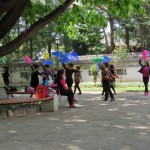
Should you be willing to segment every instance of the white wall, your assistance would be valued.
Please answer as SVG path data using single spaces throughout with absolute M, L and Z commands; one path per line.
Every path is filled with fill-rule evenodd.
M 137 71 L 141 68 L 139 67 L 129 67 L 127 68 L 126 69 L 127 75 L 123 75 L 122 77 L 122 81 L 125 82 L 134 82 L 132 81 L 141 82 L 142 80 L 142 74 Z M 24 83 L 30 84 L 30 80 L 29 83 L 27 83 L 27 82 L 24 78 L 20 78 L 20 72 L 16 72 L 12 74 L 12 82 L 13 84 L 17 84 Z M 93 82 L 93 76 L 89 76 L 89 69 L 84 69 L 81 74 L 83 79 L 83 82 Z M 0 83 L 3 84 L 3 80 L 1 75 L 0 78 Z M 42 77 L 39 76 L 40 83 L 42 83 Z M 102 81 L 101 80 L 100 76 L 99 78 L 98 76 L 98 82 Z M 120 81 L 120 79 L 116 79 L 116 81 Z M 102 74 L 100 73 L 99 73 L 100 75 Z
M 122 81 L 125 82 L 134 82 L 132 81 L 141 82 L 142 80 L 142 74 L 137 71 L 141 68 L 139 67 L 130 67 L 126 68 L 123 69 L 126 69 L 127 75 L 123 75 L 122 77 Z M 93 80 L 93 76 L 89 76 L 89 69 L 85 69 L 84 71 L 83 69 L 82 75 L 83 81 L 86 82 L 92 82 Z M 98 76 L 98 82 L 101 81 L 101 80 Z M 116 81 L 120 81 L 120 79 L 116 79 Z M 99 74 L 101 74 L 100 72 Z
M 139 67 L 129 67 L 125 70 L 127 71 L 127 75 L 124 75 L 122 79 L 122 81 L 129 82 L 127 81 L 132 82 L 130 81 L 134 82 L 132 81 L 138 81 L 138 82 L 142 81 L 142 74 L 137 71 L 141 68 Z

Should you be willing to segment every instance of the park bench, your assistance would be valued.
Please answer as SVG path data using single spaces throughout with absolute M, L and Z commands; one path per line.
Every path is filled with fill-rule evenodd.
M 6 91 L 6 94 L 10 94 L 13 98 L 15 94 L 19 94 L 20 95 L 25 94 L 29 94 L 31 99 L 32 97 L 35 93 L 36 92 L 30 92 L 20 91 L 16 91 L 12 92 Z

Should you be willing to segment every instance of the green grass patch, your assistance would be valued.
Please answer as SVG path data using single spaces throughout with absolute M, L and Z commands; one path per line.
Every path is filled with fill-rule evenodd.
M 134 91 L 132 92 L 137 91 L 143 91 L 144 89 L 144 88 L 130 87 L 126 88 L 115 88 L 116 91 L 130 91 L 128 92 L 132 91 L 130 92 Z M 83 87 L 80 89 L 83 91 L 102 91 L 102 88 L 95 88 L 97 87 L 93 88 L 95 87 L 91 88 L 87 88 Z
M 117 82 L 116 85 L 116 91 L 132 91 L 130 92 L 134 91 L 132 92 L 137 91 L 144 91 L 144 84 L 141 82 Z M 101 83 L 87 82 L 82 82 L 84 83 L 80 83 L 81 90 L 84 91 L 102 91 L 102 85 Z M 17 84 L 17 85 L 15 84 L 11 85 L 17 87 L 18 92 L 20 90 L 24 90 L 25 88 L 25 84 L 19 84 L 21 85 Z M 0 89 L 3 89 L 4 85 L 2 86 L 1 84 Z M 73 87 L 74 89 L 74 84 Z M 150 89 L 150 86 L 149 87 Z
M 123 87 L 119 88 L 121 87 L 116 87 L 115 90 L 118 91 L 122 91 L 127 92 L 125 91 L 130 92 L 135 92 L 138 91 L 136 92 L 144 91 L 144 87 Z M 99 88 L 95 87 L 87 87 L 89 88 L 85 87 L 81 87 L 81 90 L 84 91 L 102 91 L 102 87 L 97 87 Z

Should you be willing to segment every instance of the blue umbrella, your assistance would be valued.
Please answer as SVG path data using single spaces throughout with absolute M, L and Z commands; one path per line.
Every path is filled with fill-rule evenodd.
M 43 65 L 54 65 L 54 62 L 50 60 L 44 60 Z
M 101 62 L 101 64 L 105 63 L 106 62 L 110 62 L 111 60 L 108 56 L 104 56 L 104 57 Z
M 68 53 L 68 51 L 65 55 L 67 56 L 70 62 L 79 62 L 78 54 L 75 52 Z
M 52 56 L 53 55 L 58 58 L 60 58 L 64 56 L 65 55 L 61 52 L 57 51 L 56 52 L 52 52 Z

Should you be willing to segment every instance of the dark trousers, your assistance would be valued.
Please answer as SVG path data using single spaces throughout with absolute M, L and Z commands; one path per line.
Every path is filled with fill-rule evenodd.
M 60 94 L 68 97 L 69 106 L 70 105 L 74 104 L 73 103 L 74 95 L 72 90 L 71 89 L 67 89 L 67 90 L 60 91 Z
M 69 89 L 71 89 L 72 88 L 73 80 L 74 79 L 66 79 L 66 83 Z
M 105 93 L 105 100 L 108 100 L 108 92 L 109 94 L 112 100 L 113 98 L 114 100 L 114 97 L 110 89 L 110 84 L 109 80 L 103 80 L 102 82 L 104 91 Z
M 116 94 L 115 87 L 115 85 L 114 84 L 110 84 L 110 89 L 112 89 L 114 93 L 115 94 Z M 102 91 L 102 95 L 104 95 L 104 88 Z
M 81 92 L 81 90 L 79 86 L 79 83 L 75 83 L 74 90 L 74 95 L 76 91 L 77 88 L 80 94 Z
M 113 84 L 111 86 L 110 84 L 110 89 L 112 89 L 115 95 L 116 93 L 115 88 Z
M 4 80 L 4 84 L 8 86 L 9 86 L 9 80 Z
M 145 92 L 150 92 L 148 90 L 148 86 L 149 78 L 147 77 L 143 77 L 143 81 L 145 88 Z

